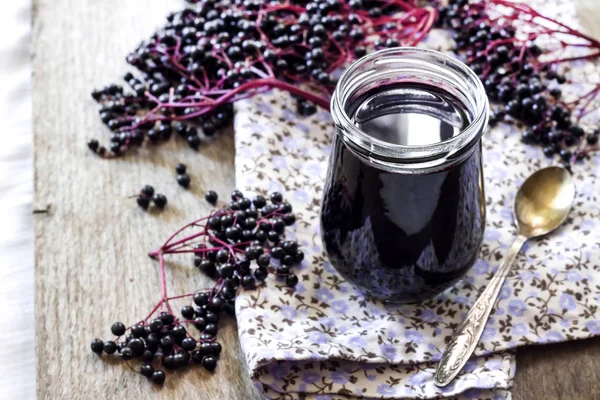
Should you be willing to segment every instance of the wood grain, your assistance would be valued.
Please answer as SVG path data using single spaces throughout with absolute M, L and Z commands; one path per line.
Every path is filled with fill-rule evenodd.
M 110 324 L 115 321 L 131 322 L 147 314 L 160 295 L 157 263 L 146 257 L 147 252 L 162 243 L 166 236 L 185 222 L 209 210 L 201 195 L 210 188 L 224 195 L 233 189 L 233 142 L 231 134 L 220 136 L 214 145 L 204 147 L 198 154 L 190 150 L 184 143 L 174 141 L 167 146 L 143 149 L 140 154 L 113 161 L 102 161 L 84 149 L 89 137 L 107 137 L 108 133 L 94 112 L 95 106 L 88 94 L 90 89 L 118 79 L 127 68 L 123 60 L 126 53 L 161 24 L 167 12 L 182 7 L 179 1 L 157 0 L 34 0 L 34 119 L 35 151 L 35 209 L 51 205 L 50 214 L 35 214 L 36 256 L 36 314 L 38 393 L 40 399 L 140 398 L 193 399 L 257 399 L 261 397 L 251 385 L 237 341 L 235 323 L 229 322 L 219 333 L 225 351 L 214 375 L 193 367 L 168 379 L 163 389 L 158 389 L 120 363 L 104 362 L 89 352 L 89 341 L 95 337 L 110 337 Z M 514 398 L 518 400 L 578 399 L 600 399 L 600 339 L 518 349 Z M 185 293 L 208 284 L 191 268 L 190 260 L 181 258 L 168 265 L 169 293 Z M 135 194 L 143 184 L 151 184 L 170 199 L 167 208 L 163 213 L 142 212 L 128 196 Z M 186 191 L 178 187 L 173 176 L 176 162 L 186 162 L 192 174 L 192 189 Z M 600 37 L 595 22 L 599 14 L 593 0 L 578 0 L 585 19 Z
M 35 192 L 36 209 L 51 203 L 50 214 L 35 214 L 36 254 L 36 291 L 38 395 L 40 399 L 145 398 L 192 399 L 251 399 L 259 397 L 250 382 L 238 345 L 235 323 L 231 322 L 222 327 L 219 335 L 224 351 L 217 371 L 212 375 L 199 366 L 168 378 L 162 391 L 120 363 L 103 361 L 89 351 L 89 341 L 95 337 L 110 338 L 110 325 L 116 320 L 131 323 L 146 315 L 160 296 L 157 263 L 145 255 L 163 243 L 169 235 L 186 222 L 206 214 L 209 208 L 203 198 L 204 191 L 212 187 L 224 196 L 232 191 L 234 179 L 232 133 L 223 135 L 197 153 L 177 139 L 167 146 L 146 149 L 138 155 L 111 161 L 101 160 L 85 149 L 89 137 L 108 138 L 108 132 L 99 121 L 94 103 L 89 95 L 90 89 L 118 80 L 127 69 L 123 58 L 141 39 L 147 37 L 162 23 L 168 11 L 182 7 L 181 1 L 83 0 L 36 0 L 35 5 L 34 34 L 34 58 Z M 193 268 L 190 259 L 181 258 L 167 268 L 171 294 L 187 293 L 208 285 Z M 143 184 L 150 184 L 169 198 L 165 212 L 143 212 L 127 197 L 137 193 Z M 192 176 L 192 187 L 188 192 L 176 185 L 174 168 L 178 161 L 187 164 Z

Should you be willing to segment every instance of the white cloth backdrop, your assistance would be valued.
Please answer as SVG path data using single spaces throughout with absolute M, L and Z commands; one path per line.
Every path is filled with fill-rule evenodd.
M 0 152 L 0 314 L 3 322 L 0 333 L 0 399 L 35 399 L 36 394 L 34 314 L 34 256 L 32 210 L 33 186 L 33 162 L 31 92 L 31 0 L 0 1 L 0 89 L 0 119 L 2 126 Z

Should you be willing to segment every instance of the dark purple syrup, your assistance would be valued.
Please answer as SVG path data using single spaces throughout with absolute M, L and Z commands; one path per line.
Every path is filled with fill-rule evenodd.
M 364 292 L 389 301 L 414 302 L 433 296 L 451 285 L 465 274 L 474 262 L 483 236 L 485 212 L 481 165 L 481 144 L 477 143 L 466 148 L 458 161 L 449 161 L 440 170 L 424 173 L 399 173 L 385 171 L 361 160 L 340 140 L 340 134 L 335 134 L 327 180 L 324 190 L 321 221 L 322 239 L 331 262 L 344 277 Z M 438 143 L 458 135 L 471 121 L 461 102 L 446 93 L 427 86 L 396 85 L 370 92 L 354 102 L 354 109 L 346 109 L 355 124 L 372 137 L 390 143 L 409 146 Z

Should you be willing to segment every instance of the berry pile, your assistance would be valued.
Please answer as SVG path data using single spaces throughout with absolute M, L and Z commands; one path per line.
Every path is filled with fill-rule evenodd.
M 231 122 L 233 115 L 232 102 L 275 88 L 291 92 L 297 99 L 297 110 L 302 116 L 316 112 L 316 105 L 329 109 L 329 98 L 335 86 L 334 72 L 365 54 L 370 47 L 391 47 L 417 44 L 430 29 L 436 17 L 436 10 L 430 7 L 419 8 L 414 0 L 317 0 L 310 2 L 303 0 L 201 0 L 191 2 L 189 7 L 167 17 L 167 24 L 136 48 L 125 60 L 139 71 L 123 75 L 129 89 L 113 84 L 92 92 L 93 98 L 101 104 L 100 117 L 112 132 L 109 150 L 94 139 L 87 144 L 92 151 L 104 157 L 116 156 L 147 141 L 156 144 L 169 141 L 174 131 L 194 149 L 198 149 L 202 141 Z
M 167 23 L 125 58 L 139 71 L 123 76 L 129 89 L 113 84 L 92 92 L 92 97 L 101 104 L 100 117 L 112 132 L 108 150 L 95 139 L 88 141 L 88 148 L 102 157 L 114 157 L 146 142 L 157 144 L 167 142 L 175 131 L 194 149 L 233 119 L 233 102 L 275 88 L 288 91 L 297 98 L 297 112 L 302 115 L 314 114 L 317 105 L 327 109 L 339 70 L 374 49 L 416 44 L 435 26 L 454 29 L 455 49 L 482 79 L 491 100 L 503 104 L 492 116 L 491 123 L 518 120 L 529 128 L 523 134 L 524 143 L 542 145 L 547 156 L 558 154 L 566 162 L 583 158 L 590 150 L 597 150 L 598 131 L 589 129 L 587 133 L 579 125 L 579 120 L 597 108 L 591 101 L 600 96 L 600 84 L 573 102 L 563 103 L 559 86 L 567 81 L 558 71 L 558 65 L 580 59 L 593 60 L 600 57 L 600 42 L 543 15 L 525 5 L 503 0 L 474 1 L 450 0 L 448 7 L 435 0 L 426 8 L 411 0 L 289 0 L 195 0 L 185 10 L 167 16 Z M 553 40 L 561 45 L 551 58 L 541 61 L 542 51 L 534 42 L 540 38 Z M 561 51 L 573 46 L 591 51 L 588 55 L 562 58 Z M 183 176 L 181 183 L 185 188 L 187 181 Z
M 167 204 L 167 199 L 165 195 L 156 193 L 154 187 L 149 185 L 145 185 L 140 191 L 140 192 L 136 197 L 136 201 L 139 207 L 145 210 L 149 208 L 151 202 L 153 202 L 156 207 L 162 210 Z
M 560 85 L 567 82 L 565 76 L 560 74 L 558 66 L 561 62 L 600 57 L 600 42 L 542 15 L 529 7 L 500 0 L 492 0 L 488 2 L 470 2 L 466 0 L 451 0 L 449 6 L 440 8 L 438 26 L 452 29 L 456 52 L 464 57 L 467 63 L 481 78 L 488 96 L 497 106 L 490 120 L 492 126 L 501 121 L 511 123 L 518 122 L 526 127 L 522 132 L 523 143 L 542 146 L 545 155 L 551 157 L 557 154 L 566 163 L 581 159 L 598 143 L 598 130 L 585 131 L 577 122 L 588 112 L 591 101 L 582 105 L 577 101 L 569 103 L 562 102 Z M 554 56 L 552 48 L 541 62 L 542 50 L 535 43 L 535 39 L 561 35 L 564 44 L 555 53 L 560 54 L 567 46 L 567 37 L 578 40 L 578 45 L 595 49 L 596 53 L 566 59 Z M 510 11 L 499 14 L 498 5 L 506 7 Z M 591 98 L 589 93 L 584 100 Z
M 191 178 L 190 177 L 187 173 L 187 168 L 185 164 L 181 163 L 177 164 L 175 169 L 177 174 L 177 181 L 179 185 L 187 189 L 189 186 L 191 182 Z
M 148 255 L 159 260 L 162 298 L 147 317 L 128 328 L 118 321 L 110 329 L 117 339 L 105 341 L 94 339 L 91 344 L 92 351 L 98 354 L 116 354 L 126 362 L 136 359 L 141 361 L 140 373 L 155 383 L 162 384 L 165 379 L 165 372 L 159 368 L 172 369 L 182 368 L 191 363 L 200 364 L 209 371 L 215 370 L 222 346 L 216 340 L 221 313 L 235 315 L 235 298 L 240 289 L 253 290 L 272 273 L 290 289 L 298 283 L 298 278 L 292 271 L 293 266 L 302 262 L 305 256 L 295 241 L 285 240 L 285 228 L 296 223 L 291 205 L 283 200 L 281 193 L 273 193 L 267 198 L 258 195 L 251 200 L 235 189 L 231 195 L 231 202 L 222 209 L 213 211 L 209 216 L 186 225 L 169 238 L 165 244 Z M 164 255 L 182 253 L 193 253 L 193 263 L 200 271 L 216 280 L 212 288 L 199 290 L 193 293 L 169 297 L 166 288 Z M 180 312 L 181 317 L 176 316 L 169 301 L 188 298 L 191 304 L 183 306 Z

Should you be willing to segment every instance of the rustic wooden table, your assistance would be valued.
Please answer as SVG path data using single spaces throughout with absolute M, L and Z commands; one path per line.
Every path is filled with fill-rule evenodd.
M 163 389 L 141 382 L 141 378 L 119 364 L 101 361 L 89 351 L 89 341 L 95 337 L 110 337 L 110 324 L 117 320 L 131 322 L 148 312 L 160 294 L 156 262 L 144 256 L 183 223 L 206 212 L 208 208 L 201 195 L 210 187 L 222 194 L 229 193 L 234 185 L 233 162 L 234 152 L 232 134 L 225 134 L 198 153 L 189 150 L 185 144 L 176 141 L 156 149 L 145 148 L 138 157 L 127 157 L 112 161 L 102 161 L 85 149 L 86 140 L 95 136 L 106 138 L 105 130 L 94 111 L 96 107 L 89 95 L 90 89 L 113 81 L 127 71 L 123 56 L 141 39 L 150 35 L 168 12 L 181 7 L 181 1 L 87 0 L 34 0 L 34 104 L 35 164 L 35 208 L 50 206 L 48 214 L 35 214 L 36 256 L 36 286 L 37 382 L 39 398 L 87 399 L 91 398 L 256 399 L 261 397 L 251 384 L 237 341 L 235 323 L 230 323 L 220 331 L 221 343 L 226 344 L 218 370 L 212 376 L 199 367 L 180 372 L 185 378 L 168 379 Z M 549 346 L 524 348 L 517 351 L 518 366 L 514 391 L 514 399 L 600 399 L 600 339 Z M 181 264 L 169 264 L 168 273 L 171 293 L 188 292 L 205 285 L 198 273 L 190 268 L 189 260 L 181 260 Z M 169 204 L 163 213 L 142 212 L 128 196 L 135 194 L 143 184 L 150 184 L 169 198 Z M 192 173 L 192 189 L 187 191 L 178 187 L 174 178 L 174 164 L 185 162 Z M 577 0 L 588 5 L 584 20 L 594 24 L 592 0 Z

